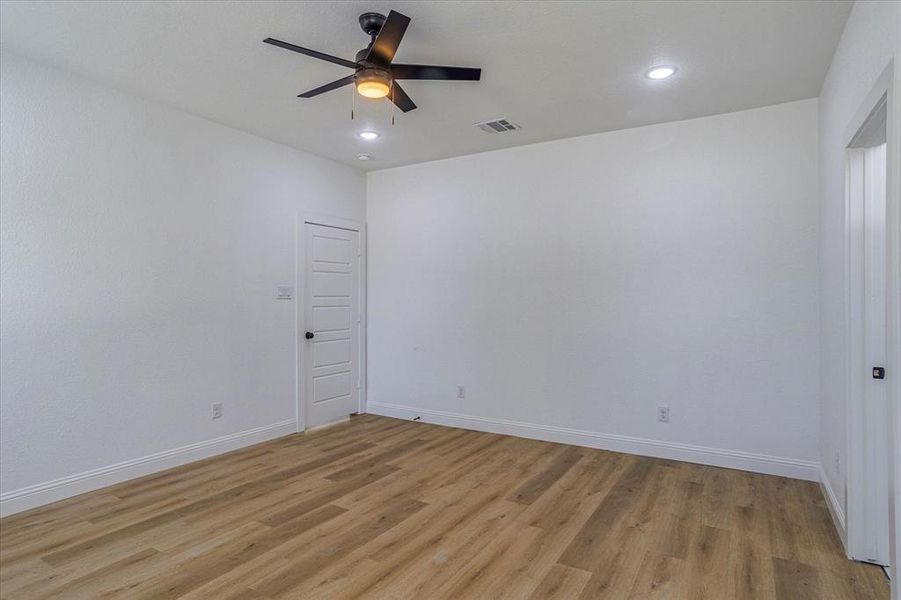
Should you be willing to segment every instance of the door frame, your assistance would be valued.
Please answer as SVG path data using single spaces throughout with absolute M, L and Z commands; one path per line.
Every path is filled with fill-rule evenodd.
M 365 413 L 367 405 L 366 334 L 367 329 L 366 320 L 367 315 L 366 292 L 366 257 L 367 253 L 366 224 L 359 221 L 315 213 L 305 213 L 296 219 L 295 249 L 296 253 L 295 272 L 296 292 L 295 313 L 295 405 L 296 431 L 303 432 L 306 427 L 305 377 L 304 364 L 306 348 L 304 334 L 307 330 L 305 303 L 306 283 L 305 279 L 306 261 L 306 224 L 312 224 L 354 231 L 359 235 L 358 277 L 360 323 L 358 329 L 358 369 L 360 381 L 360 390 L 358 398 L 358 413 Z
M 889 570 L 891 581 L 891 592 L 893 600 L 901 600 L 901 53 L 897 53 L 886 69 L 890 72 L 887 93 L 888 106 L 887 123 L 887 169 L 886 173 L 887 187 L 886 205 L 887 215 L 886 243 L 888 255 L 887 272 L 887 364 L 898 370 L 896 375 L 887 379 L 887 394 L 890 410 L 890 447 L 891 451 L 889 484 L 890 502 L 889 516 L 891 564 Z
M 899 193 L 901 189 L 901 136 L 900 83 L 901 55 L 896 55 L 888 64 L 846 128 L 842 148 L 846 149 L 884 96 L 886 100 L 886 299 L 886 396 L 890 413 L 888 484 L 889 488 L 890 568 L 892 579 L 892 598 L 899 599 L 899 557 L 901 553 L 901 439 L 901 312 L 901 263 L 899 239 L 901 233 Z M 850 193 L 845 193 L 845 308 L 846 444 L 847 467 L 846 480 L 846 553 L 853 558 L 857 554 L 863 534 L 860 530 L 862 498 L 866 491 L 860 485 L 865 457 L 862 425 L 864 418 L 863 407 L 855 395 L 855 384 L 860 382 L 858 349 L 852 345 L 852 331 L 862 331 L 864 323 L 851 309 L 852 283 L 861 280 L 862 274 L 859 264 L 852 264 L 851 202 Z

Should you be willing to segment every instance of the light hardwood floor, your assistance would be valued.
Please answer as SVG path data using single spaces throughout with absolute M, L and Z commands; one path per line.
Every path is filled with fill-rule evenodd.
M 626 599 L 631 598 L 888 599 L 888 586 L 881 569 L 845 560 L 819 489 L 815 483 L 369 416 L 360 416 L 330 428 L 284 438 L 91 493 L 0 521 L 0 594 L 4 598 L 188 598 L 199 599 L 330 598 L 542 598 Z

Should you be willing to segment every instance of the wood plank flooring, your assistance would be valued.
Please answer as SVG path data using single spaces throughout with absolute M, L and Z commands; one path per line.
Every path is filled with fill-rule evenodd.
M 179 598 L 202 599 L 352 598 L 687 599 L 888 599 L 888 583 L 880 568 L 846 560 L 816 483 L 363 415 L 324 430 L 294 435 L 73 498 L 0 521 L 0 597 L 11 599 L 52 598 Z

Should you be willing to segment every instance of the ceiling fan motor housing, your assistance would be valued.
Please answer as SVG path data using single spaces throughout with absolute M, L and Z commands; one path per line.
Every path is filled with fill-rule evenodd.
M 355 72 L 355 82 L 359 84 L 366 81 L 379 82 L 391 87 L 392 77 L 389 68 L 369 59 L 372 43 L 356 53 L 355 60 L 357 64 Z M 373 42 L 381 29 L 385 21 L 385 16 L 378 13 L 363 13 L 359 18 L 360 24 L 364 32 L 372 36 Z

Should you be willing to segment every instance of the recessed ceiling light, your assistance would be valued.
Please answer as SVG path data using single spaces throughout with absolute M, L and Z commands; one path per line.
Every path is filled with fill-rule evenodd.
M 648 70 L 644 75 L 649 79 L 656 80 L 660 80 L 668 78 L 675 74 L 677 70 L 675 66 L 655 66 Z
M 378 132 L 367 130 L 366 131 L 362 131 L 358 134 L 361 139 L 368 140 L 374 140 L 381 136 Z
M 372 159 L 372 155 L 366 153 L 362 153 L 357 155 L 358 160 L 365 161 L 371 160 Z

